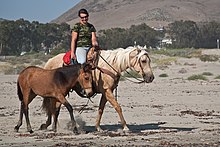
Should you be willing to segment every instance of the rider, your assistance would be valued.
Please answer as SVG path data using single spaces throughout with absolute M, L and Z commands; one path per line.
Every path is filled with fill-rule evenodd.
M 86 57 L 89 50 L 92 46 L 94 47 L 98 47 L 98 44 L 96 34 L 96 30 L 94 26 L 92 24 L 88 23 L 88 19 L 89 15 L 88 11 L 85 9 L 80 9 L 78 13 L 78 15 L 80 18 L 80 22 L 76 23 L 72 28 L 72 32 L 71 49 L 71 64 L 73 64 L 73 62 L 77 61 L 77 62 L 82 64 L 86 62 Z

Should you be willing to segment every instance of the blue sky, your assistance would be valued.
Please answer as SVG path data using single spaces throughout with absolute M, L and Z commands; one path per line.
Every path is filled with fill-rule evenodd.
M 34 21 L 38 21 L 41 23 L 46 23 L 58 17 L 80 2 L 80 0 L 0 0 L 0 18 L 11 20 L 16 20 L 22 18 L 31 22 Z

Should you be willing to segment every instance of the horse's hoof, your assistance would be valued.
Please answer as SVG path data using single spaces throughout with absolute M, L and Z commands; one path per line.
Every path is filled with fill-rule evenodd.
M 104 132 L 102 128 L 101 130 L 101 127 L 98 127 L 95 129 L 99 132 Z
M 47 125 L 46 124 L 42 124 L 40 127 L 40 130 L 46 130 L 47 129 Z
M 123 128 L 123 132 L 130 132 L 129 128 L 126 126 Z

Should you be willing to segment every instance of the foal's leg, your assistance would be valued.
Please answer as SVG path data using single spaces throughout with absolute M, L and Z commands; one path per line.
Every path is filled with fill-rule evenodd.
M 47 113 L 47 117 L 46 124 L 42 124 L 40 127 L 40 130 L 46 130 L 47 128 L 51 123 L 52 113 L 48 112 L 50 113 Z
M 106 89 L 105 94 L 107 101 L 109 101 L 113 107 L 114 107 L 118 114 L 120 118 L 123 129 L 123 131 L 129 131 L 129 128 L 128 128 L 125 120 L 123 116 L 121 107 L 120 106 L 116 100 L 111 90 L 110 89 Z
M 31 101 L 36 97 L 36 95 L 31 89 L 29 90 L 28 90 L 24 92 L 23 93 L 23 98 L 24 96 L 23 103 L 23 112 L 25 116 L 26 119 L 27 129 L 28 132 L 33 133 L 33 130 L 32 130 L 29 118 L 29 109 L 28 111 L 29 107 L 28 109 L 28 104 L 32 102 Z
M 43 104 L 43 108 L 44 106 L 47 114 L 47 118 L 46 123 L 45 123 L 40 126 L 40 130 L 46 130 L 49 125 L 50 127 L 52 120 L 52 115 L 54 120 L 55 119 L 56 111 L 57 111 L 61 108 L 57 108 L 61 106 L 61 103 L 54 99 L 55 98 L 44 97 Z M 56 128 L 55 130 L 56 127 L 54 123 L 53 122 L 52 130 L 56 132 Z M 56 105 L 56 103 L 59 103 L 59 105 Z M 59 115 L 59 112 L 58 113 Z
M 60 102 L 56 102 L 55 106 L 56 105 L 55 115 L 54 113 L 53 117 L 54 121 L 52 127 L 52 129 L 55 133 L 57 130 L 57 124 L 58 120 L 57 122 L 60 110 L 61 104 Z
M 78 134 L 78 131 L 76 126 L 76 122 L 73 115 L 73 109 L 71 105 L 69 103 L 65 98 L 63 95 L 59 95 L 61 96 L 58 96 L 58 100 L 66 107 L 69 112 L 72 124 L 73 132 L 76 134 Z
M 49 125 L 51 125 L 52 120 L 52 116 L 54 121 L 52 127 L 52 131 L 56 132 L 57 130 L 57 124 L 58 116 L 60 111 L 61 103 L 53 98 L 50 98 L 49 101 L 46 102 L 50 105 L 51 108 L 47 108 L 49 109 L 45 111 L 47 111 L 47 119 L 46 123 L 41 125 L 40 128 L 42 130 L 46 130 Z M 56 109 L 55 110 L 55 111 L 52 110 Z
M 23 116 L 23 109 L 24 105 L 23 107 L 23 101 L 21 101 L 20 109 L 20 113 L 19 120 L 17 124 L 14 129 L 17 133 L 19 129 L 22 124 Z
M 33 131 L 30 124 L 29 116 L 28 105 L 24 107 L 24 114 L 26 118 L 27 130 L 28 132 L 33 133 Z
M 97 131 L 100 131 L 98 132 L 102 131 L 101 126 L 100 128 L 100 123 L 102 115 L 103 114 L 105 105 L 107 101 L 105 96 L 103 95 L 102 95 L 99 106 L 97 119 L 96 120 L 96 127 Z
M 21 102 L 20 114 L 20 118 L 18 122 L 17 126 L 15 126 L 15 131 L 18 131 L 19 129 L 22 124 L 23 114 L 24 114 L 26 119 L 27 127 L 28 132 L 33 133 L 30 123 L 29 117 L 28 106 L 28 105 L 33 99 L 36 95 L 33 93 L 31 89 L 25 88 L 23 89 L 27 89 L 23 92 L 23 100 Z
M 28 132 L 33 133 L 33 131 L 30 123 L 29 116 L 29 110 L 28 106 L 30 102 L 31 104 L 31 102 L 37 95 L 34 93 L 33 92 L 31 89 L 30 91 L 27 95 L 26 94 L 27 98 L 26 100 L 24 96 L 24 114 L 26 118 L 27 128 Z

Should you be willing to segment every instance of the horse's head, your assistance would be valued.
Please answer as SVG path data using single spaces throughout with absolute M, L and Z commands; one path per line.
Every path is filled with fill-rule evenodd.
M 132 69 L 142 76 L 145 82 L 148 83 L 152 82 L 154 79 L 154 77 L 150 64 L 151 61 L 147 52 L 143 49 L 137 49 L 133 50 L 130 54 L 130 65 Z
M 89 97 L 93 95 L 92 80 L 92 74 L 91 69 L 92 71 L 92 66 L 88 64 L 82 64 L 82 68 L 80 69 L 79 80 L 78 79 L 80 86 L 84 89 L 85 95 L 87 95 Z

